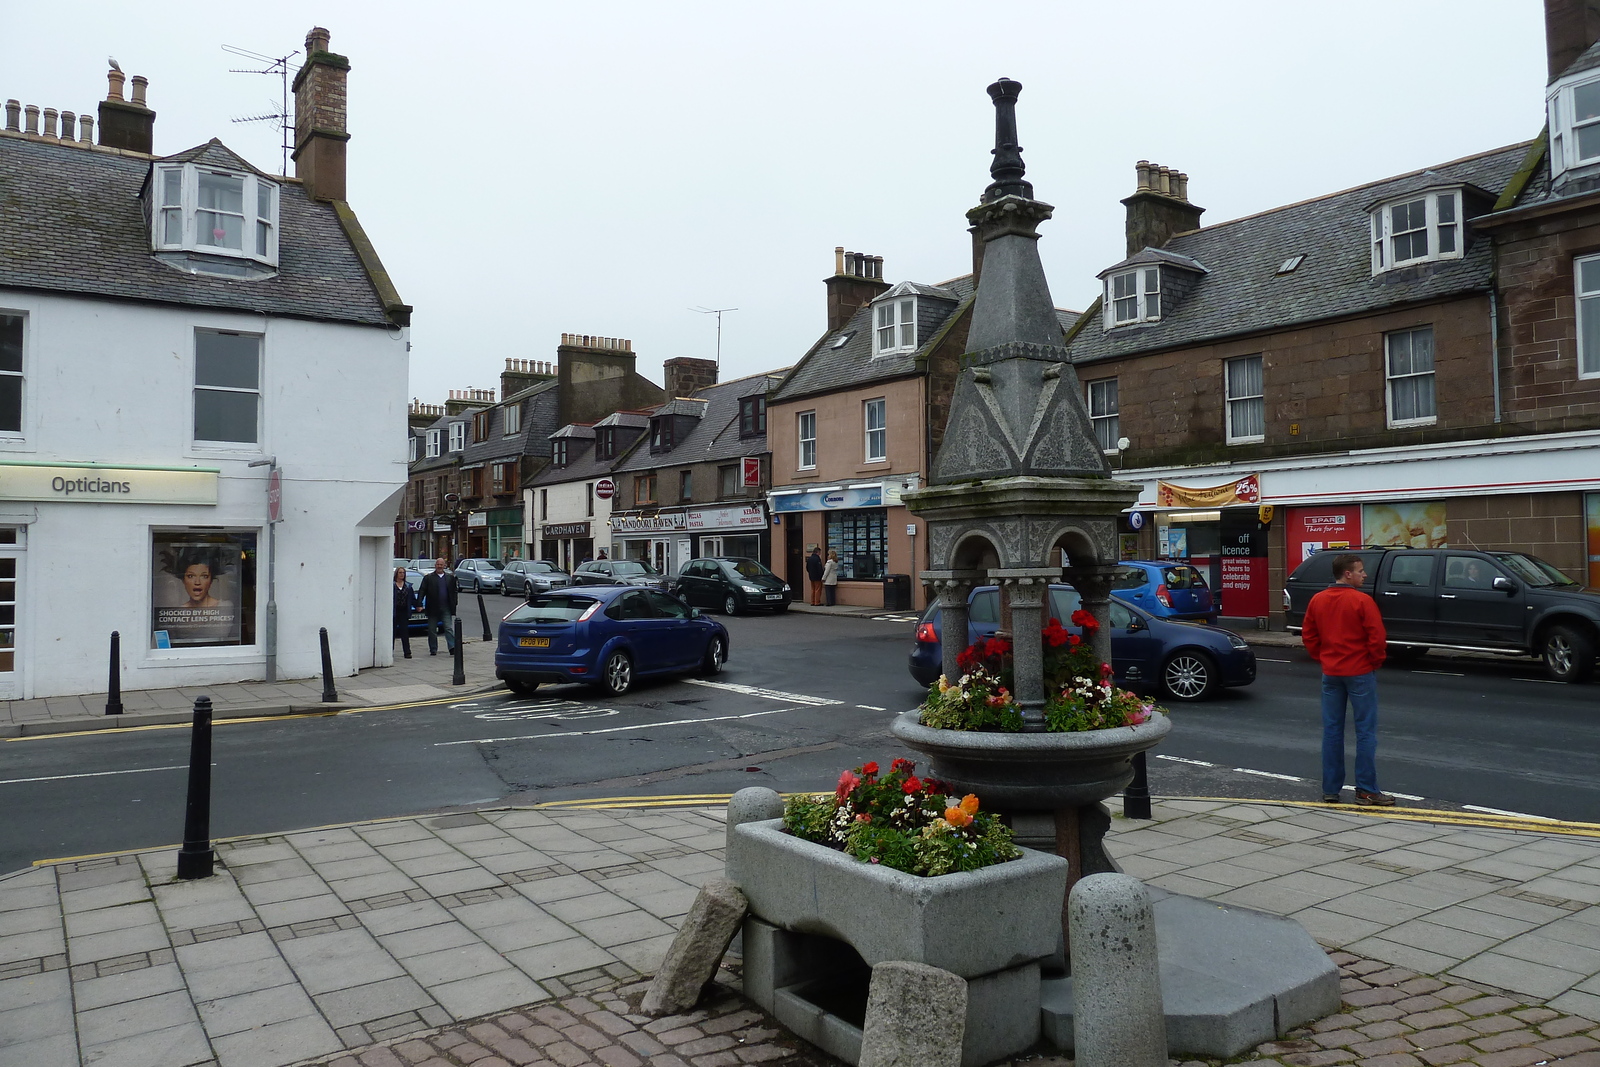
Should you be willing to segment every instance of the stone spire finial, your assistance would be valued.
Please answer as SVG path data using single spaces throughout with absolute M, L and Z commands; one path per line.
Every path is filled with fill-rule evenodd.
M 983 194 L 982 202 L 989 202 L 1007 195 L 1014 195 L 1029 199 L 1033 199 L 1033 187 L 1024 178 L 1025 170 L 1017 135 L 1015 106 L 1022 87 L 1019 82 L 1003 77 L 986 88 L 996 108 L 995 148 L 991 151 L 994 158 L 990 170 L 993 181 Z

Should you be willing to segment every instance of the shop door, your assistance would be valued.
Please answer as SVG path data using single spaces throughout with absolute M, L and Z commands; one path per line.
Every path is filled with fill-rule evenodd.
M 798 514 L 791 513 L 784 517 L 785 539 L 786 579 L 791 588 L 791 599 L 798 600 L 802 598 L 803 592 L 807 587 L 804 565 L 804 539 L 801 518 Z
M 680 571 L 690 560 L 694 558 L 691 541 L 688 539 L 680 539 L 677 543 L 677 557 L 675 561 L 677 570 Z
M 669 542 L 665 540 L 653 540 L 651 548 L 651 560 L 656 570 L 663 574 L 669 573 Z
M 20 664 L 17 660 L 18 638 L 17 619 L 20 598 L 19 591 L 21 563 L 20 547 L 17 543 L 19 532 L 15 530 L 0 530 L 0 699 L 17 699 L 22 695 L 23 689 Z
M 704 536 L 701 539 L 701 557 L 713 558 L 720 557 L 724 554 L 723 545 L 723 539 L 719 536 L 708 537 Z

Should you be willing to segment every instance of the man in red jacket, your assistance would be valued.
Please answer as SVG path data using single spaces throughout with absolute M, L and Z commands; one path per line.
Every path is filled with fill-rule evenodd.
M 1360 590 L 1367 577 L 1362 559 L 1349 553 L 1332 560 L 1335 584 L 1315 595 L 1308 604 L 1301 633 L 1304 647 L 1322 666 L 1321 710 L 1323 723 L 1322 754 L 1323 802 L 1339 804 L 1345 779 L 1344 730 L 1346 701 L 1352 710 L 1356 734 L 1355 798 L 1358 805 L 1393 806 L 1395 800 L 1379 790 L 1376 771 L 1377 720 L 1376 671 L 1386 658 L 1386 631 L 1374 600 Z

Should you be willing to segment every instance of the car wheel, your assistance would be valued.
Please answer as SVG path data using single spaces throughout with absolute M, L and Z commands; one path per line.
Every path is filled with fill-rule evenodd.
M 514 695 L 520 697 L 530 697 L 534 695 L 540 684 L 536 681 L 530 682 L 509 678 L 505 680 L 506 688 Z
M 736 598 L 731 592 L 725 596 L 723 604 L 723 612 L 727 615 L 732 616 L 737 614 L 738 603 Z
M 715 675 L 721 673 L 726 659 L 726 649 L 725 642 L 721 635 L 713 635 L 708 645 L 701 667 L 701 673 L 705 675 Z
M 1555 680 L 1570 683 L 1578 683 L 1588 678 L 1593 669 L 1596 652 L 1593 640 L 1588 634 L 1575 627 L 1567 625 L 1555 625 L 1545 634 L 1542 651 L 1542 657 L 1548 674 Z
M 1176 653 L 1168 659 L 1161 670 L 1161 685 L 1172 699 L 1188 702 L 1204 700 L 1217 688 L 1217 669 L 1213 660 L 1203 652 L 1184 650 Z
M 631 659 L 626 652 L 614 651 L 608 655 L 605 661 L 599 686 L 606 693 L 613 696 L 619 696 L 630 690 L 633 678 Z

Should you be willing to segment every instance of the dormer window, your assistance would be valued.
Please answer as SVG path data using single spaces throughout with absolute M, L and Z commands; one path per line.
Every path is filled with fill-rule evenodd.
M 449 423 L 449 452 L 459 452 L 464 450 L 467 424 L 465 420 Z
M 155 165 L 150 188 L 151 201 L 152 247 L 158 251 L 182 251 L 249 259 L 274 267 L 278 264 L 278 230 L 279 188 L 274 182 L 253 173 L 233 172 L 193 163 Z
M 650 430 L 651 437 L 650 448 L 652 452 L 668 451 L 674 446 L 673 421 L 672 416 L 662 416 L 651 419 Z
M 1423 262 L 1460 258 L 1463 244 L 1460 233 L 1460 189 L 1427 192 L 1377 206 L 1371 213 L 1372 255 L 1372 273 Z
M 1161 294 L 1160 269 L 1155 266 L 1110 275 L 1107 279 L 1106 299 L 1111 308 L 1110 322 L 1113 326 L 1136 322 L 1158 320 L 1161 315 Z
M 596 429 L 595 459 L 606 460 L 614 459 L 616 455 L 616 427 L 603 426 Z
M 1600 161 L 1600 78 L 1594 77 L 1595 71 L 1591 68 L 1570 80 L 1559 81 L 1548 90 L 1547 105 L 1550 136 L 1550 160 L 1552 179 L 1568 170 Z
M 874 356 L 914 350 L 917 346 L 916 307 L 917 301 L 913 298 L 898 298 L 876 305 L 874 309 L 874 335 L 873 352 Z
M 427 431 L 426 446 L 426 458 L 437 458 L 441 453 L 441 443 L 442 431 L 438 428 L 432 428 Z
M 740 436 L 743 438 L 764 435 L 766 431 L 766 399 L 763 395 L 740 399 Z
M 568 463 L 569 456 L 568 447 L 568 440 L 564 438 L 559 438 L 552 441 L 551 463 L 554 467 L 565 467 Z

